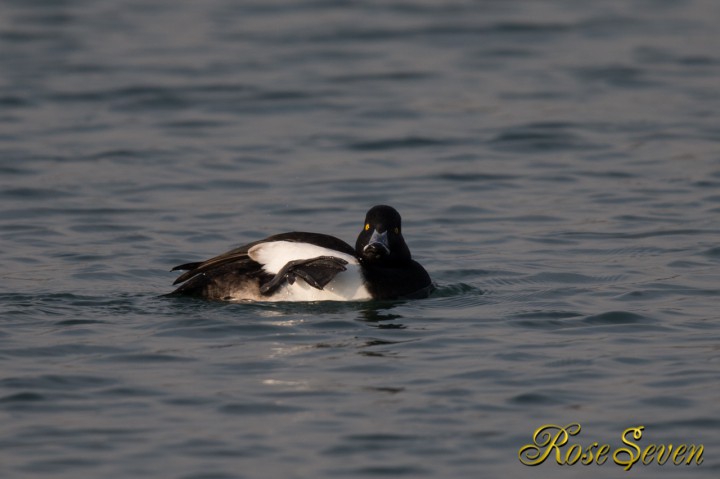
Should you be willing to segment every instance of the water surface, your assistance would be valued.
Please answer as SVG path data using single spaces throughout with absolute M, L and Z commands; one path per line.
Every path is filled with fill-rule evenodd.
M 646 426 L 641 444 L 705 444 L 702 466 L 634 466 L 634 477 L 718 477 L 720 434 L 718 338 L 720 171 L 718 4 L 712 1 L 323 2 L 140 1 L 66 2 L 4 2 L 0 8 L 0 456 L 3 477 L 305 478 L 366 477 L 608 477 L 624 473 L 619 466 L 523 466 L 517 452 L 542 424 L 582 424 L 579 442 L 621 445 L 620 433 L 631 426 Z M 333 234 L 353 243 L 367 208 L 390 203 L 402 212 L 408 245 L 439 286 L 431 299 L 401 302 L 330 304 L 232 304 L 168 298 L 176 264 L 202 259 L 274 233 L 297 229 Z

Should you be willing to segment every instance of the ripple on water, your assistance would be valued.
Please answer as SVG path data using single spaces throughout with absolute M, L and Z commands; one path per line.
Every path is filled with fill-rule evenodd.
M 256 403 L 244 402 L 242 403 L 231 403 L 223 405 L 218 409 L 220 413 L 233 415 L 254 416 L 285 414 L 301 413 L 307 409 L 301 407 L 278 403 L 268 402 L 258 402 Z
M 538 154 L 552 150 L 580 150 L 599 149 L 601 145 L 593 144 L 578 134 L 570 131 L 577 128 L 578 125 L 562 123 L 538 123 L 533 124 L 514 126 L 506 128 L 495 136 L 489 143 L 496 150 L 520 151 L 528 153 Z
M 46 397 L 38 393 L 30 392 L 22 392 L 18 393 L 15 393 L 0 397 L 0 403 L 4 404 L 11 403 L 25 403 L 30 402 L 45 401 Z
M 104 387 L 115 384 L 115 380 L 104 377 L 85 375 L 39 375 L 37 376 L 31 376 L 11 377 L 0 379 L 0 388 L 21 389 L 65 390 L 77 390 L 92 389 L 100 387 Z
M 381 140 L 358 141 L 348 145 L 350 149 L 361 151 L 383 151 L 399 149 L 437 147 L 448 145 L 456 142 L 456 140 L 441 139 L 426 137 L 404 137 L 402 138 L 393 138 Z
M 666 331 L 671 329 L 659 320 L 652 317 L 629 311 L 611 311 L 587 316 L 577 311 L 549 310 L 540 310 L 538 311 L 521 311 L 510 316 L 513 324 L 524 328 L 554 330 L 566 330 L 571 331 L 581 328 L 601 328 L 605 331 L 626 332 L 639 329 L 644 330 L 651 327 L 653 331 Z
M 613 311 L 585 317 L 582 322 L 589 325 L 597 325 L 602 326 L 606 325 L 611 326 L 617 325 L 640 324 L 650 324 L 657 323 L 657 320 L 635 313 L 627 311 Z
M 407 434 L 375 433 L 369 433 L 367 434 L 352 434 L 344 436 L 341 438 L 341 444 L 335 445 L 325 450 L 324 453 L 333 455 L 340 454 L 352 454 L 361 452 L 365 452 L 397 449 L 403 447 L 403 444 L 420 442 L 423 438 L 413 435 Z
M 720 247 L 714 247 L 703 251 L 703 253 L 702 254 L 709 257 L 714 258 L 720 258 Z
M 463 296 L 478 296 L 483 294 L 482 290 L 470 284 L 459 282 L 461 283 L 439 285 L 430 297 L 435 298 L 445 298 Z
M 0 408 L 12 410 L 37 410 L 53 411 L 81 409 L 83 406 L 79 404 L 73 405 L 72 402 L 80 401 L 84 398 L 95 393 L 100 389 L 116 384 L 116 380 L 97 376 L 81 375 L 55 375 L 22 376 L 11 377 L 0 380 Z M 2 394 L 4 390 L 10 391 L 17 390 L 21 391 Z

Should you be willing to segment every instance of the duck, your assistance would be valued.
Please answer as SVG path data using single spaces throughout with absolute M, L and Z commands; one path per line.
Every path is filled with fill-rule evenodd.
M 197 297 L 212 300 L 239 301 L 352 301 L 415 299 L 428 297 L 435 287 L 426 269 L 413 259 L 402 233 L 401 216 L 395 208 L 385 205 L 376 205 L 368 211 L 354 248 L 341 239 L 326 234 L 297 231 L 277 234 L 239 247 L 204 261 L 187 263 L 173 267 L 172 271 L 185 271 L 172 283 L 179 286 L 169 295 Z

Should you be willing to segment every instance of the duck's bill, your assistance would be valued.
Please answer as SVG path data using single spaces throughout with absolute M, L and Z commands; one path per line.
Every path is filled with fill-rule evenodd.
M 370 257 L 382 257 L 390 254 L 390 249 L 386 231 L 382 233 L 374 231 L 367 245 L 363 249 L 363 255 Z

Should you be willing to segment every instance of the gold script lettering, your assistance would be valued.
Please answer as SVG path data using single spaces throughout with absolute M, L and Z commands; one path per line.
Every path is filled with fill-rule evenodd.
M 519 450 L 518 455 L 519 460 L 524 464 L 530 466 L 535 466 L 543 463 L 554 450 L 555 454 L 556 462 L 561 465 L 565 463 L 559 448 L 568 443 L 569 436 L 577 435 L 581 429 L 580 423 L 573 423 L 564 427 L 556 425 L 546 425 L 542 426 L 535 431 L 533 435 L 533 443 L 525 445 Z
M 614 462 L 628 471 L 639 462 L 645 466 L 655 463 L 662 465 L 669 463 L 679 466 L 684 463 L 688 466 L 694 462 L 697 466 L 703 463 L 704 448 L 703 444 L 650 444 L 643 448 L 636 442 L 643 438 L 644 425 L 625 429 L 620 437 L 625 447 L 617 448 L 611 456 L 611 446 L 593 441 L 588 447 L 570 443 L 570 438 L 579 434 L 581 430 L 580 423 L 571 423 L 564 427 L 552 424 L 542 426 L 534 431 L 532 444 L 525 444 L 518 452 L 518 458 L 524 465 L 535 466 L 543 463 L 554 454 L 555 461 L 558 465 L 593 464 L 602 465 L 611 457 Z
M 631 447 L 635 450 L 635 454 L 630 448 L 618 448 L 613 455 L 613 459 L 616 464 L 624 467 L 626 471 L 630 470 L 640 457 L 641 449 L 638 445 L 626 437 L 632 433 L 633 439 L 637 440 L 641 439 L 644 426 L 639 426 L 637 427 L 626 429 L 622 434 L 621 438 L 623 443 Z M 628 459 L 622 459 L 622 456 L 626 454 Z
M 698 465 L 702 464 L 703 460 L 702 453 L 703 455 L 704 447 L 701 443 L 697 448 L 694 444 L 688 445 L 688 450 L 689 454 L 686 461 L 686 465 L 690 465 L 692 462 L 694 456 L 696 463 Z

